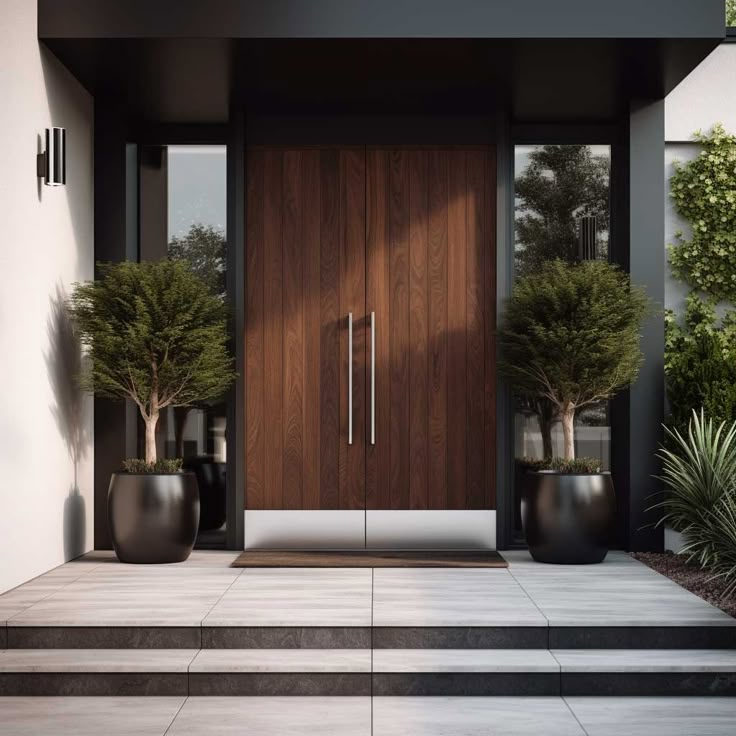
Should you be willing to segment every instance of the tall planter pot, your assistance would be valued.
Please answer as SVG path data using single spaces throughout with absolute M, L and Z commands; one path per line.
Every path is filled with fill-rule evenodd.
M 148 474 L 118 473 L 112 475 L 108 496 L 108 519 L 114 549 L 121 562 L 145 564 L 182 562 L 188 558 L 194 545 L 198 529 L 200 510 L 199 493 L 195 474 L 188 472 L 165 474 Z
M 589 564 L 602 562 L 607 554 L 614 522 L 616 506 L 614 489 L 610 473 L 590 474 L 568 474 L 551 471 L 527 473 L 522 496 L 522 522 L 530 554 L 538 562 L 557 564 Z

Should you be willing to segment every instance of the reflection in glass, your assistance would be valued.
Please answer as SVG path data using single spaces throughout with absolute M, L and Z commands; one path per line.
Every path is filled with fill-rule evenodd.
M 147 146 L 141 149 L 139 185 L 140 189 L 140 260 L 151 260 L 167 257 L 188 262 L 193 270 L 209 287 L 212 293 L 226 300 L 226 189 L 226 146 L 177 145 L 173 146 Z M 192 407 L 169 407 L 161 417 L 158 438 L 160 457 L 184 457 L 185 467 L 197 473 L 200 490 L 201 506 L 200 531 L 197 546 L 223 546 L 225 541 L 226 485 L 226 425 L 227 405 L 224 399 Z
M 595 258 L 607 260 L 609 251 L 610 211 L 609 197 L 611 152 L 609 146 L 593 145 L 520 145 L 515 147 L 515 237 L 514 270 L 516 278 L 535 271 L 545 261 L 558 258 L 570 261 Z M 550 403 L 544 399 L 531 401 L 516 400 L 514 447 L 517 460 L 515 484 L 517 494 L 515 524 L 517 533 L 521 532 L 518 495 L 525 467 L 518 460 L 525 458 L 538 459 L 563 455 L 563 440 L 561 426 Z M 575 456 L 599 458 L 603 470 L 610 469 L 610 424 L 608 401 L 581 411 L 576 420 Z
M 517 276 L 533 271 L 544 261 L 556 258 L 575 260 L 582 255 L 581 251 L 592 239 L 596 257 L 603 259 L 608 258 L 609 211 L 610 150 L 607 146 L 560 145 L 517 146 L 515 153 L 516 174 L 515 187 L 515 268 Z

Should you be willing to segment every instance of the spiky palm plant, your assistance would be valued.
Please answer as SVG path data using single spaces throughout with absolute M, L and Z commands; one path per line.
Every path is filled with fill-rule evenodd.
M 709 543 L 712 550 L 713 561 L 710 566 L 714 573 L 714 578 L 721 578 L 727 583 L 723 593 L 724 598 L 732 596 L 736 590 L 736 494 L 731 492 L 725 494 L 717 504 L 713 511 L 713 523 L 708 530 L 710 534 Z
M 683 534 L 685 541 L 684 553 L 702 566 L 713 566 L 724 548 L 718 541 L 724 538 L 723 522 L 729 520 L 729 507 L 733 512 L 733 555 L 736 562 L 736 464 L 736 423 L 730 424 L 723 422 L 717 425 L 701 413 L 693 412 L 686 437 L 675 428 L 664 427 L 669 441 L 658 453 L 663 465 L 661 480 L 664 486 L 664 497 L 651 508 L 665 511 L 658 525 L 666 523 Z

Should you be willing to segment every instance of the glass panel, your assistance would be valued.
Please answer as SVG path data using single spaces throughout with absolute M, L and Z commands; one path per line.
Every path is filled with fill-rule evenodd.
M 571 260 L 599 258 L 609 259 L 610 206 L 609 197 L 611 152 L 609 146 L 593 145 L 520 145 L 515 147 L 515 237 L 514 272 L 516 278 L 535 271 L 544 261 L 556 258 Z M 515 512 L 515 527 L 517 534 L 521 535 L 519 492 L 525 467 L 519 459 L 563 455 L 562 427 L 553 415 L 550 405 L 543 401 L 523 405 L 517 401 L 515 416 L 516 495 Z M 604 470 L 610 469 L 610 423 L 608 402 L 581 411 L 576 418 L 576 456 L 598 458 Z
M 226 220 L 227 206 L 226 147 L 213 145 L 174 145 L 168 146 L 146 146 L 140 150 L 140 259 L 151 260 L 167 257 L 186 261 L 218 297 L 226 299 Z M 160 457 L 183 457 L 186 467 L 196 472 L 200 488 L 201 518 L 197 547 L 216 547 L 225 545 L 227 422 L 227 403 L 222 400 L 191 407 L 168 407 L 159 420 L 157 441 Z

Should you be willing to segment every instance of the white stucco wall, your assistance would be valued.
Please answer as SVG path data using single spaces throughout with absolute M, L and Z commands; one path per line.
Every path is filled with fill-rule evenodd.
M 678 160 L 684 162 L 697 156 L 700 148 L 692 142 L 693 133 L 697 130 L 709 131 L 715 123 L 722 123 L 729 132 L 736 133 L 736 43 L 724 43 L 710 55 L 665 99 L 665 133 L 666 137 L 665 168 L 667 185 L 665 225 L 666 243 L 675 243 L 675 234 L 679 229 L 688 234 L 690 224 L 678 216 L 669 197 L 669 181 L 674 172 L 673 163 Z M 668 272 L 666 283 L 666 306 L 681 314 L 688 289 L 685 285 L 671 277 Z
M 77 391 L 74 376 L 80 358 L 61 305 L 73 282 L 93 277 L 93 99 L 52 55 L 38 46 L 36 0 L 0 0 L 0 593 L 91 549 L 93 528 L 92 401 Z M 41 187 L 35 173 L 36 155 L 40 150 L 44 129 L 53 125 L 67 128 L 67 187 Z
M 666 99 L 665 139 L 669 142 L 682 142 L 691 140 L 694 131 L 700 129 L 707 130 L 716 122 L 722 122 L 727 129 L 736 132 L 736 43 L 724 43 L 706 58 Z

